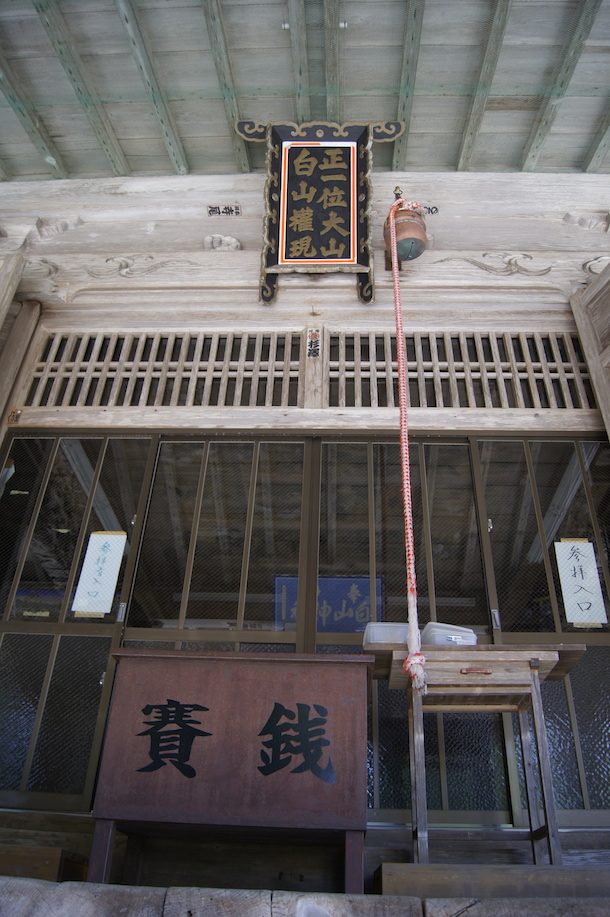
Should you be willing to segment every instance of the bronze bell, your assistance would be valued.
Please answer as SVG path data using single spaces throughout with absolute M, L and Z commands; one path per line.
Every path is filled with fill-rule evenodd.
M 413 260 L 421 255 L 426 248 L 427 238 L 425 221 L 423 216 L 418 210 L 414 210 L 405 205 L 400 207 L 395 213 L 395 221 L 398 263 L 400 269 L 402 261 Z M 385 264 L 387 270 L 391 270 L 391 247 L 390 220 L 389 215 L 384 224 Z

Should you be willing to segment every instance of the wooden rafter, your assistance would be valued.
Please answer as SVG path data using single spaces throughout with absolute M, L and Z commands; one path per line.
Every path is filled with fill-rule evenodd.
M 477 84 L 463 134 L 458 160 L 458 170 L 467 170 L 470 166 L 475 145 L 480 129 L 498 60 L 502 44 L 512 0 L 496 0 L 495 7 Z
M 235 129 L 236 123 L 240 118 L 237 96 L 224 29 L 219 0 L 202 0 L 202 4 L 206 22 L 211 48 L 222 96 L 233 149 L 239 170 L 243 172 L 250 172 L 249 158 L 246 144 L 239 136 Z
M 557 103 L 564 96 L 591 30 L 602 0 L 581 0 L 579 15 L 570 39 L 564 47 L 561 61 L 558 67 L 552 84 L 539 110 L 525 148 L 522 160 L 522 169 L 529 172 L 535 168 L 545 141 L 550 132 L 558 110 Z
M 302 123 L 311 119 L 309 69 L 308 64 L 304 0 L 288 0 L 289 26 L 295 78 L 295 102 L 297 123 Z
M 405 123 L 404 130 L 400 137 L 395 141 L 392 168 L 399 171 L 406 169 L 406 157 L 412 107 L 424 12 L 425 0 L 408 0 L 406 7 L 406 23 L 403 48 L 403 57 L 398 102 L 397 119 Z
M 339 57 L 339 0 L 324 0 L 324 36 L 325 58 L 326 98 L 327 120 L 335 122 L 340 122 L 340 80 Z
M 74 46 L 74 42 L 56 0 L 31 0 L 36 10 L 57 55 L 98 140 L 111 165 L 115 175 L 126 175 L 130 173 L 130 168 L 99 97 Z
M 66 178 L 68 173 L 59 153 L 41 120 L 34 110 L 32 106 L 19 89 L 19 81 L 2 52 L 0 52 L 0 89 L 3 93 L 9 105 L 19 119 L 28 136 L 55 177 Z
M 158 81 L 146 43 L 134 4 L 131 0 L 115 0 L 122 22 L 128 36 L 133 56 L 143 81 L 146 92 L 153 107 L 162 131 L 163 140 L 174 169 L 177 174 L 187 174 L 189 169 L 182 143 L 165 95 Z
M 608 111 L 604 117 L 584 161 L 583 166 L 584 171 L 589 172 L 600 171 L 607 153 L 610 148 L 610 111 Z

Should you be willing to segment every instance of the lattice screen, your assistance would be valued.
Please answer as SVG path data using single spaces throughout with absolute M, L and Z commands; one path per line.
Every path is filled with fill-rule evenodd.
M 121 334 L 50 333 L 35 366 L 25 405 L 37 407 L 247 406 L 284 407 L 305 405 L 303 333 L 159 333 Z M 596 403 L 579 339 L 575 333 L 444 332 L 411 334 L 406 337 L 410 403 L 414 407 L 533 409 L 595 409 Z M 398 407 L 395 335 L 389 333 L 327 332 L 324 336 L 324 404 L 329 407 Z
M 26 404 L 30 406 L 277 406 L 296 406 L 299 402 L 301 334 L 177 333 L 90 335 L 56 333 L 49 336 L 35 368 Z
M 580 342 L 575 334 L 555 332 L 542 334 L 482 333 L 418 333 L 406 336 L 410 402 L 413 407 L 570 409 L 593 409 L 596 404 Z M 326 356 L 328 371 L 328 406 L 333 407 L 398 407 L 396 344 L 395 335 L 372 333 L 359 334 L 331 333 L 326 338 Z

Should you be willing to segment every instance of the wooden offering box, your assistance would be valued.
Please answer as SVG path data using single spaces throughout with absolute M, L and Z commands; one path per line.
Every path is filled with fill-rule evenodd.
M 111 846 L 115 823 L 129 831 L 129 826 L 144 823 L 275 828 L 340 832 L 346 835 L 346 886 L 362 891 L 362 849 L 367 810 L 366 785 L 367 670 L 371 659 L 365 656 L 301 656 L 290 654 L 189 653 L 176 651 L 122 650 L 116 652 L 118 664 L 93 813 L 97 822 L 88 880 L 107 881 Z

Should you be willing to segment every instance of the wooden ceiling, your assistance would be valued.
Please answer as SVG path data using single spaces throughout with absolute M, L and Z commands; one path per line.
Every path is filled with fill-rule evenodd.
M 237 117 L 269 121 L 323 119 L 336 121 L 402 119 L 407 128 L 396 142 L 374 145 L 376 170 L 610 172 L 610 0 L 245 0 L 0 0 L 0 177 L 5 180 L 101 177 L 121 175 L 217 174 L 264 169 L 264 145 L 244 143 L 232 128 Z

